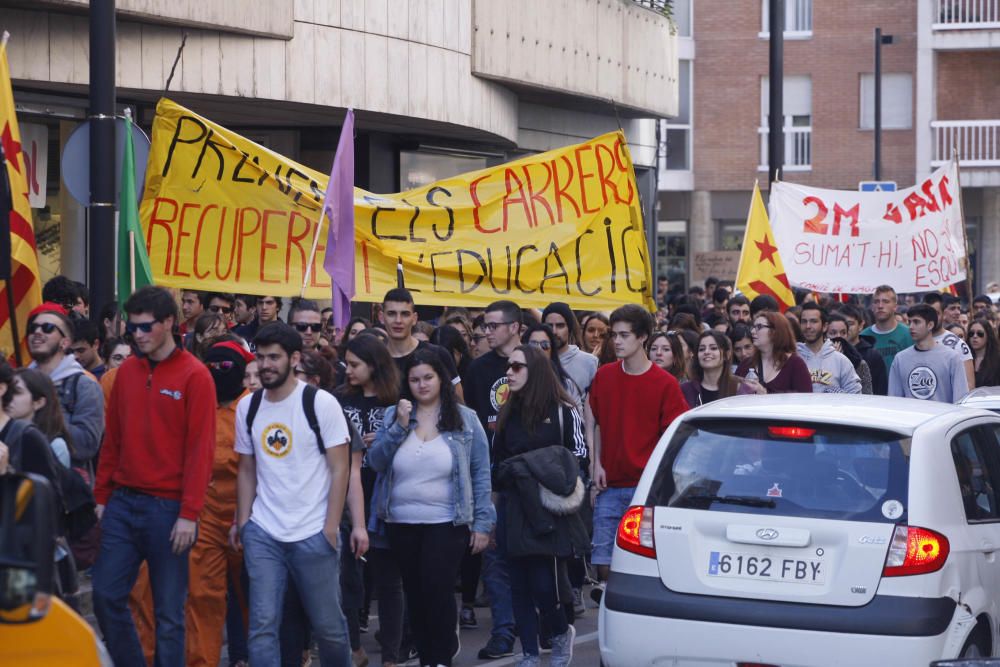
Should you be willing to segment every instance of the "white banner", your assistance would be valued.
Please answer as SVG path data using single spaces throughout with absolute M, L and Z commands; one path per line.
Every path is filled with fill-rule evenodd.
M 888 284 L 901 293 L 932 291 L 965 280 L 965 242 L 956 164 L 949 163 L 912 188 L 891 192 L 862 192 L 820 189 L 783 182 L 774 183 L 770 195 L 769 212 L 772 229 L 790 283 L 813 291 L 836 293 L 872 293 L 878 285 Z

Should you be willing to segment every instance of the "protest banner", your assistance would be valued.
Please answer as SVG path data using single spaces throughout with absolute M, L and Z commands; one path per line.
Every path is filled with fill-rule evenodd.
M 842 293 L 873 293 L 877 286 L 887 284 L 902 293 L 938 290 L 964 280 L 966 250 L 956 163 L 952 161 L 913 187 L 895 192 L 871 192 L 839 191 L 807 187 L 785 182 L 774 182 L 770 195 L 770 220 L 776 242 L 791 284 L 819 292 Z
M 377 301 L 397 283 L 397 263 L 402 263 L 405 285 L 422 305 L 483 306 L 497 299 L 510 299 L 526 307 L 541 307 L 553 301 L 567 301 L 573 308 L 605 310 L 630 302 L 652 307 L 651 276 L 640 204 L 630 154 L 621 130 L 583 143 L 433 183 L 404 193 L 382 195 L 354 189 L 356 301 Z M 300 294 L 328 176 L 291 161 L 164 98 L 157 107 L 141 214 L 155 282 L 172 287 L 285 296 Z M 326 218 L 304 294 L 313 298 L 330 298 L 330 284 L 324 266 Z

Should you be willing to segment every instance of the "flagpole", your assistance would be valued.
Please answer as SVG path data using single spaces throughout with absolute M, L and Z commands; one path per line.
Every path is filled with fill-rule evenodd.
M 130 282 L 130 294 L 135 292 L 136 287 L 135 272 L 135 236 L 134 231 L 129 230 L 129 260 Z
M 312 265 L 318 249 L 318 243 L 320 236 L 324 218 L 326 201 L 324 200 L 323 205 L 320 210 L 319 216 L 310 254 L 307 262 L 303 281 L 300 292 L 300 297 L 304 297 L 308 285 L 311 277 L 311 273 Z
M 973 289 L 968 237 L 964 217 L 964 208 L 962 202 L 962 194 L 960 168 L 957 146 L 953 143 L 952 159 L 955 163 L 957 184 L 957 196 L 959 215 L 965 251 L 965 255 L 964 260 L 966 272 L 966 282 L 967 296 L 970 306 L 975 296 Z

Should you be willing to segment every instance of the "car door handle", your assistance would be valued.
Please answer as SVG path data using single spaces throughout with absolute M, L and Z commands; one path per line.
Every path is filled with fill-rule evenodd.
M 981 550 L 984 554 L 989 555 L 993 554 L 998 548 L 990 542 L 984 541 L 981 544 Z

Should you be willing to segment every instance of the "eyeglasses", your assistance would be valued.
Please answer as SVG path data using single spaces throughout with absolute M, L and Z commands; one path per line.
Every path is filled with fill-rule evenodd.
M 129 334 L 133 334 L 138 331 L 145 333 L 151 333 L 152 329 L 158 322 L 156 320 L 149 322 L 136 322 L 128 321 L 126 324 L 126 332 Z
M 547 351 L 550 350 L 550 343 L 547 341 L 529 341 L 529 345 L 536 348 Z
M 510 362 L 507 366 L 507 370 L 512 370 L 517 373 L 526 368 L 527 364 L 519 362 Z
M 67 337 L 67 334 L 56 324 L 48 322 L 44 322 L 42 323 L 32 323 L 27 327 L 28 334 L 33 334 L 39 330 L 40 330 L 45 334 L 50 334 L 57 330 L 63 337 Z
M 236 362 L 229 360 L 224 360 L 222 361 L 206 362 L 207 367 L 212 370 L 217 370 L 225 372 L 232 370 L 236 366 Z
M 321 331 L 323 327 L 323 323 L 295 323 L 293 326 L 298 332 L 303 333 L 307 331 L 311 331 L 317 333 Z
M 231 307 L 220 306 L 216 305 L 211 305 L 213 306 L 209 306 L 209 310 L 213 313 L 231 314 L 233 312 L 233 308 Z
M 975 337 L 977 338 L 981 337 L 985 339 L 986 335 L 985 331 L 977 330 L 970 330 L 968 334 L 970 338 L 971 337 Z
M 472 341 L 477 344 L 487 337 L 486 336 L 482 334 L 477 334 L 472 336 Z
M 513 324 L 515 323 L 512 321 L 507 321 L 505 322 L 483 322 L 483 328 L 488 331 L 493 332 L 501 326 Z
M 754 324 L 751 328 L 755 331 L 760 331 L 764 329 L 773 329 L 773 326 L 765 324 Z

